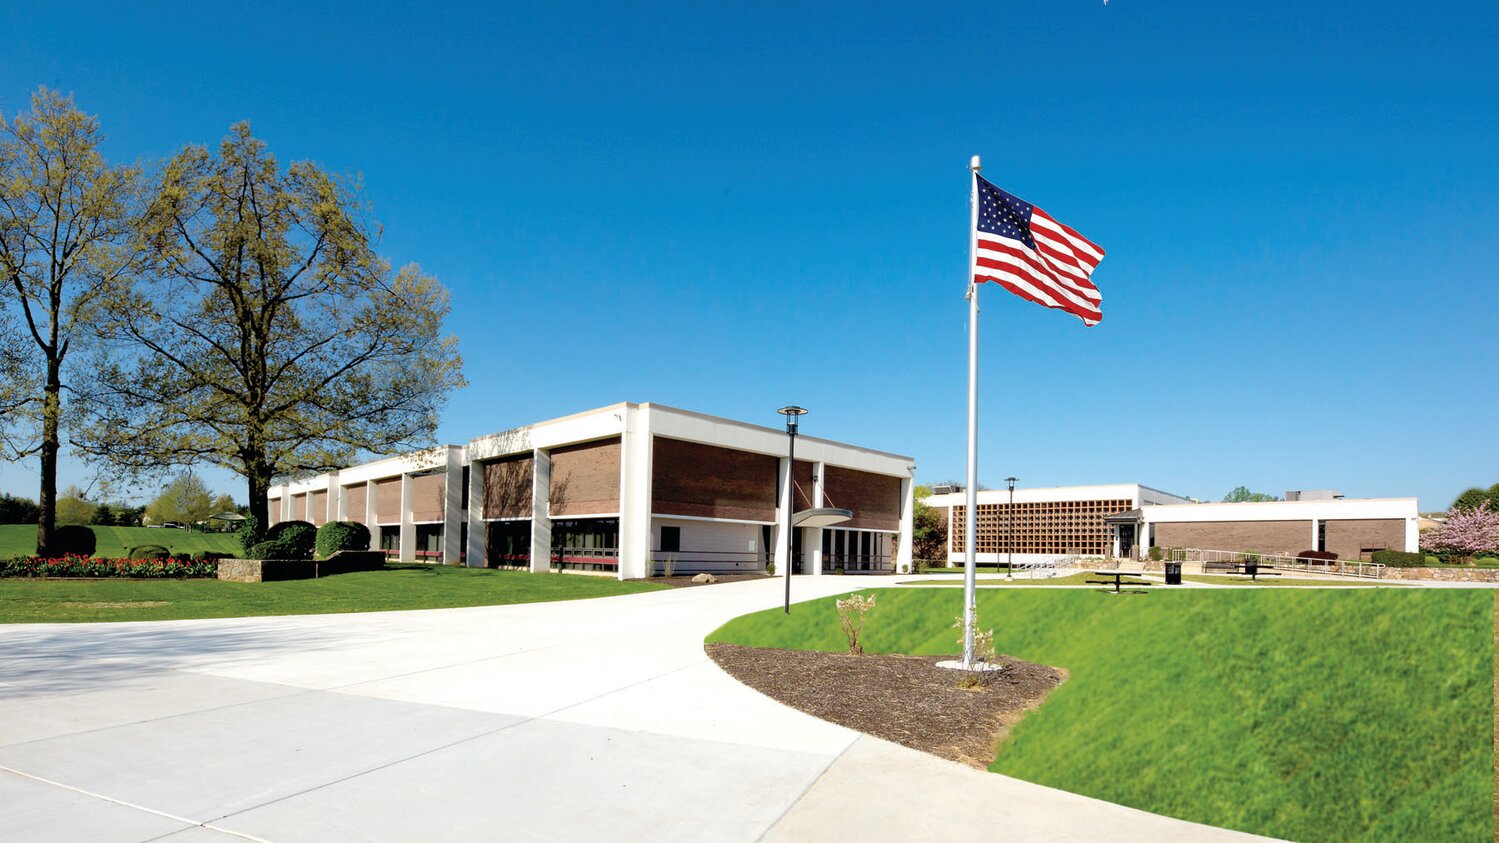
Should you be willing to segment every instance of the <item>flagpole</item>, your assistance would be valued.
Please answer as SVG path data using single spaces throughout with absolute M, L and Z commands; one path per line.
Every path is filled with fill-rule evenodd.
M 964 606 L 963 617 L 963 651 L 962 662 L 965 669 L 974 668 L 974 640 L 976 588 L 977 449 L 977 394 L 978 288 L 974 280 L 974 270 L 976 263 L 976 231 L 978 212 L 977 179 L 981 166 L 980 157 L 976 155 L 971 158 L 970 235 L 970 257 L 968 265 L 969 337 L 968 422 L 965 539 Z

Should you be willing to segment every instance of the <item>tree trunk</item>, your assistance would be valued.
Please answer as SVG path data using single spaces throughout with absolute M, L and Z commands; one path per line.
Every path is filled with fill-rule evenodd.
M 250 516 L 254 519 L 263 533 L 270 526 L 267 496 L 271 483 L 272 473 L 270 467 L 264 464 L 264 460 L 252 457 L 244 461 L 248 491 L 248 507 Z
M 43 433 L 40 453 L 41 457 L 37 546 L 37 554 L 44 557 L 55 556 L 54 544 L 56 520 L 57 480 L 58 459 L 60 448 L 60 424 L 61 406 L 60 361 L 49 360 L 44 394 Z

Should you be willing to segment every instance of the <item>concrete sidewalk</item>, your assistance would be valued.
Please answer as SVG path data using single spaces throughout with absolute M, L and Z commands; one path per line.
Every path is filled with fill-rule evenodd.
M 765 580 L 584 601 L 412 612 L 145 623 L 0 626 L 0 840 L 200 841 L 455 840 L 803 840 L 855 834 L 857 839 L 1248 840 L 1246 835 L 1169 819 L 964 767 L 805 716 L 735 682 L 706 658 L 700 641 L 731 617 L 779 604 L 780 581 Z M 876 583 L 829 576 L 795 580 L 796 596 L 809 599 Z

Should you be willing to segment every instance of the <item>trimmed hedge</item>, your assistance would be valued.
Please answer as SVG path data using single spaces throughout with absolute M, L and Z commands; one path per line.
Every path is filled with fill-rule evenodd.
M 1371 561 L 1377 564 L 1381 564 L 1390 567 L 1421 567 L 1426 565 L 1426 555 L 1419 553 L 1385 549 L 1371 552 Z
M 97 559 L 85 556 L 70 555 L 56 558 L 25 557 L 0 561 L 0 578 L 11 577 L 45 578 L 49 577 L 126 578 L 209 578 L 217 576 L 217 563 L 210 561 L 185 561 L 167 558 L 161 559 Z
M 1327 562 L 1331 562 L 1335 561 L 1340 557 L 1337 553 L 1328 551 L 1306 550 L 1297 554 L 1298 558 Z
M 159 545 L 143 545 L 130 548 L 127 552 L 128 558 L 135 559 L 165 559 L 173 557 L 170 551 L 167 547 Z
M 349 521 L 330 522 L 316 529 L 315 550 L 317 558 L 326 558 L 340 551 L 366 551 L 370 549 L 371 534 L 368 528 L 361 523 Z
M 97 545 L 95 533 L 89 526 L 71 524 L 56 527 L 54 534 L 51 550 L 63 556 L 71 555 L 90 556 L 95 552 Z
M 311 524 L 304 521 L 286 521 L 274 525 L 267 531 L 266 538 L 249 549 L 249 558 L 259 560 L 273 559 L 282 560 L 308 560 L 312 559 L 317 529 Z

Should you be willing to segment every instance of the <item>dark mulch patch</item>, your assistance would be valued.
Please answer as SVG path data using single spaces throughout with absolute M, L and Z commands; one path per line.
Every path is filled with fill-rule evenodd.
M 708 644 L 705 648 L 711 658 L 736 679 L 781 702 L 814 716 L 919 750 L 984 769 L 994 758 L 998 743 L 1027 712 L 1041 703 L 1067 676 L 1063 670 L 1007 657 L 1000 658 L 1006 670 L 985 674 L 977 688 L 962 687 L 966 673 L 934 667 L 951 656 L 853 655 L 806 651 L 752 648 L 729 644 Z
M 692 581 L 693 574 L 668 577 L 655 577 L 638 579 L 633 581 L 657 583 L 676 588 L 688 587 L 763 579 L 767 577 L 765 573 L 755 573 L 721 574 L 716 573 L 712 575 L 717 579 L 717 583 L 700 583 Z

